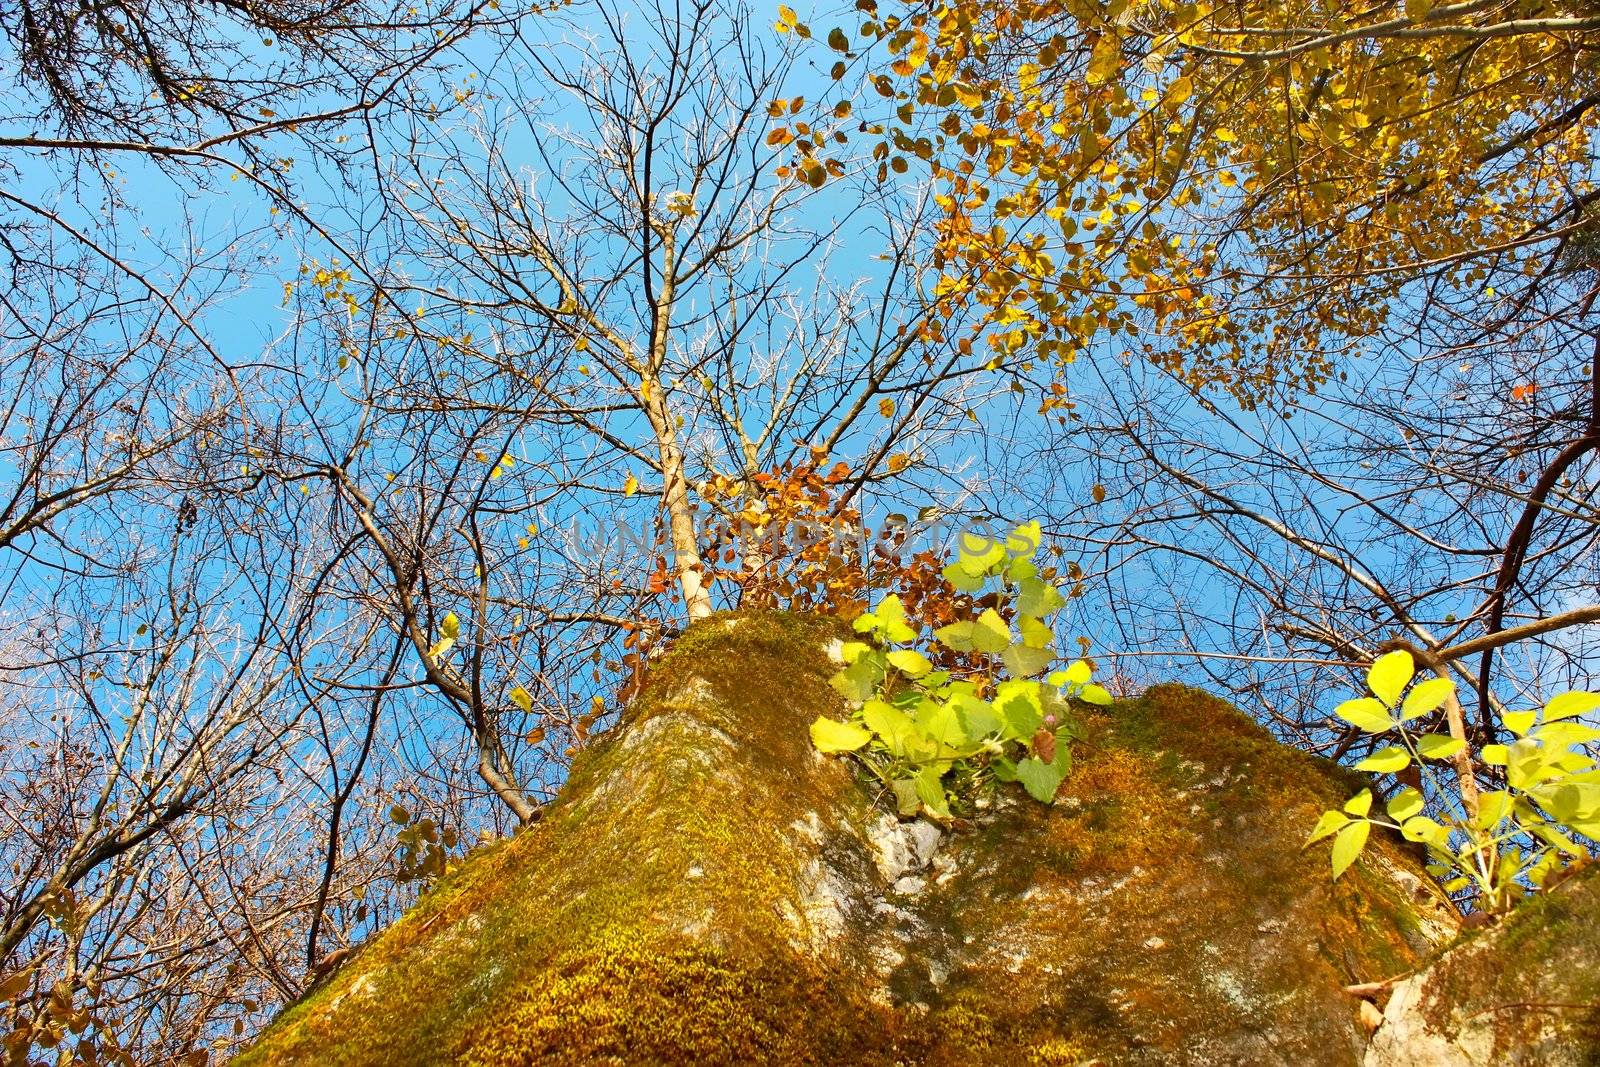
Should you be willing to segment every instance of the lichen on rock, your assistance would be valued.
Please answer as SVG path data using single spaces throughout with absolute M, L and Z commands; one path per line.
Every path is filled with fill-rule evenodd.
M 1087 716 L 1074 771 L 1053 808 L 1004 794 L 974 821 L 945 828 L 886 817 L 844 761 L 815 754 L 806 727 L 818 713 L 841 713 L 825 648 L 840 632 L 831 620 L 773 614 L 715 617 L 693 627 L 661 661 L 614 735 L 581 755 L 561 796 L 538 825 L 471 858 L 322 986 L 285 1013 L 241 1060 L 244 1064 L 799 1063 L 1361 1063 L 1367 1038 L 1344 984 L 1412 971 L 1456 932 L 1452 913 L 1403 844 L 1383 840 L 1338 884 L 1328 882 L 1324 858 L 1299 847 L 1319 811 L 1349 793 L 1348 774 L 1280 744 L 1226 703 L 1171 685 Z

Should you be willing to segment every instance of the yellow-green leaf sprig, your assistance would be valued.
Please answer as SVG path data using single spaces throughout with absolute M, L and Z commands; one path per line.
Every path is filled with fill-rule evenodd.
M 847 722 L 820 716 L 811 726 L 812 743 L 822 753 L 850 755 L 880 782 L 902 816 L 921 814 L 942 820 L 973 807 L 981 794 L 999 782 L 1017 782 L 1037 801 L 1050 804 L 1071 767 L 1071 741 L 1079 735 L 1069 707 L 1072 700 L 1104 705 L 1113 699 L 1104 688 L 1091 682 L 1091 666 L 1082 660 L 1052 671 L 1058 660 L 1050 620 L 1066 605 L 1066 598 L 1041 575 L 1032 558 L 1043 538 L 1037 522 L 1016 527 L 1004 540 L 966 534 L 958 545 L 958 557 L 942 572 L 958 591 L 975 594 L 993 586 L 998 594 L 997 606 L 925 636 L 895 594 L 887 595 L 852 624 L 863 639 L 844 643 L 840 652 L 845 664 L 831 682 L 853 707 Z M 987 675 L 962 679 L 933 667 L 936 647 L 976 655 L 990 666 Z
M 1387 735 L 1396 743 L 1377 748 L 1354 768 L 1394 777 L 1416 766 L 1423 788 L 1396 783 L 1380 817 L 1372 814 L 1374 792 L 1365 788 L 1338 810 L 1325 811 L 1308 837 L 1307 844 L 1332 837 L 1331 868 L 1337 880 L 1363 852 L 1373 826 L 1385 827 L 1426 848 L 1430 869 L 1450 893 L 1461 894 L 1483 910 L 1499 911 L 1542 884 L 1553 871 L 1586 853 L 1575 837 L 1600 840 L 1600 765 L 1583 747 L 1600 739 L 1600 729 L 1576 720 L 1600 709 L 1600 694 L 1574 690 L 1555 696 L 1542 709 L 1507 713 L 1501 720 L 1516 739 L 1511 744 L 1492 744 L 1466 756 L 1467 742 L 1459 737 L 1418 731 L 1413 724 L 1454 700 L 1455 682 L 1443 677 L 1418 677 L 1412 654 L 1400 649 L 1377 659 L 1366 675 L 1370 696 L 1344 701 L 1334 709 L 1335 716 L 1366 734 Z M 1504 768 L 1505 788 L 1468 797 L 1459 776 L 1478 764 Z M 1456 776 L 1436 774 L 1438 763 L 1456 763 Z

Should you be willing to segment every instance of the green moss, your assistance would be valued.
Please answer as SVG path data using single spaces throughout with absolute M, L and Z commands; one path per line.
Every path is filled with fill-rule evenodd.
M 1168 686 L 1088 718 L 1076 765 L 1054 809 L 1015 796 L 945 842 L 943 873 L 918 894 L 880 896 L 863 828 L 876 816 L 845 762 L 813 753 L 805 726 L 816 714 L 841 711 L 822 646 L 841 631 L 830 621 L 771 615 L 719 617 L 692 628 L 656 666 L 620 731 L 580 755 L 564 793 L 539 825 L 471 859 L 327 984 L 285 1015 L 242 1060 L 247 1064 L 596 1063 L 652 1062 L 1073 1063 L 1134 1053 L 1179 1057 L 1185 1035 L 1233 1034 L 1247 1053 L 1255 1030 L 1276 1027 L 1274 1047 L 1318 1053 L 1360 1043 L 1339 985 L 1361 977 L 1384 977 L 1415 964 L 1420 944 L 1403 930 L 1406 909 L 1369 864 L 1331 887 L 1324 856 L 1301 853 L 1298 842 L 1321 807 L 1343 800 L 1350 786 L 1319 762 L 1283 748 L 1225 703 Z M 828 872 L 844 889 L 809 926 L 818 877 Z
M 630 730 L 649 732 L 647 746 L 617 736 L 580 755 L 568 786 L 541 823 L 473 859 L 447 877 L 410 912 L 333 979 L 284 1015 L 240 1062 L 362 1062 L 382 1051 L 384 1063 L 434 1062 L 484 1023 L 484 1007 L 515 1001 L 558 960 L 574 960 L 604 944 L 649 944 L 647 937 L 662 929 L 688 929 L 722 900 L 748 901 L 744 921 L 724 930 L 727 950 L 758 956 L 790 935 L 783 915 L 794 910 L 797 878 L 783 861 L 789 824 L 851 789 L 847 775 L 797 775 L 795 768 L 812 758 L 802 716 L 837 704 L 822 646 L 836 625 L 828 620 L 772 616 L 720 616 L 692 628 L 653 672 L 647 693 L 629 710 Z M 734 762 L 759 768 L 754 776 L 729 774 Z

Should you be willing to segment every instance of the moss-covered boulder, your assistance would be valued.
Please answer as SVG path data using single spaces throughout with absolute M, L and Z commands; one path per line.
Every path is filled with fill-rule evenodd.
M 722 616 L 694 627 L 660 663 L 620 729 L 580 759 L 562 796 L 538 825 L 475 856 L 267 1031 L 244 1064 L 823 1063 L 1360 1063 L 1368 1037 L 1345 985 L 1409 972 L 1457 931 L 1454 917 L 1403 845 L 1379 841 L 1339 884 L 1329 882 L 1325 852 L 1300 845 L 1321 810 L 1347 797 L 1352 783 L 1330 765 L 1280 745 L 1226 703 L 1180 687 L 1162 687 L 1087 719 L 1088 738 L 1075 747 L 1077 768 L 1050 809 L 1015 794 L 967 825 L 945 828 L 883 816 L 845 762 L 812 751 L 806 726 L 820 712 L 841 713 L 824 647 L 838 636 L 831 622 L 787 616 Z
M 1576 1067 L 1600 1063 L 1600 865 L 1590 864 L 1580 873 L 1522 906 L 1500 925 L 1481 931 L 1450 950 L 1422 973 L 1396 984 L 1367 1057 L 1367 1067 Z

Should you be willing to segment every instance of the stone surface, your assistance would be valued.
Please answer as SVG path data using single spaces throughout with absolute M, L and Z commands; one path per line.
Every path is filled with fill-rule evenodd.
M 1366 1067 L 1513 1067 L 1517 1065 L 1567 1067 L 1600 1063 L 1600 867 L 1591 866 L 1520 908 L 1500 925 L 1487 929 L 1447 952 L 1424 971 L 1396 984 L 1366 1058 Z
M 1368 1042 L 1358 1003 L 1342 987 L 1413 971 L 1457 933 L 1454 913 L 1430 887 L 1408 848 L 1382 840 L 1337 884 L 1329 883 L 1325 851 L 1300 847 L 1317 814 L 1353 791 L 1346 772 L 1278 744 L 1232 707 L 1202 694 L 1169 685 L 1085 718 L 1087 737 L 1075 746 L 1075 771 L 1050 809 L 1009 788 L 975 820 L 948 828 L 886 818 L 845 761 L 813 752 L 806 727 L 819 712 L 842 714 L 825 648 L 839 633 L 828 621 L 785 616 L 719 617 L 697 625 L 653 668 L 649 685 L 612 736 L 579 757 L 563 795 L 537 826 L 474 855 L 328 981 L 283 1015 L 242 1060 L 246 1064 L 822 1063 L 903 1064 L 1039 1063 L 1360 1064 Z

